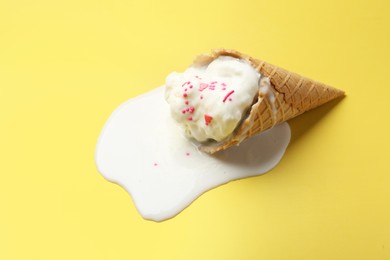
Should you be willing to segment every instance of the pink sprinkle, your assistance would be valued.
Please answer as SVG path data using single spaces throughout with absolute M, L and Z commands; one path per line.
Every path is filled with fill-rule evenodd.
M 185 114 L 187 112 L 184 110 L 182 110 L 182 113 Z
M 186 108 L 186 111 L 189 112 L 189 108 Z
M 186 156 L 190 156 L 190 153 L 188 152 L 186 152 Z
M 201 80 L 201 78 L 197 75 L 194 77 L 197 78 Z
M 193 118 L 191 116 L 187 118 L 189 119 L 187 120 L 192 121 Z
M 209 85 L 205 83 L 200 83 L 199 90 L 200 91 L 202 91 L 208 87 Z
M 184 92 L 183 97 L 187 97 L 188 96 L 186 92 L 185 94 Z
M 188 105 L 189 103 L 188 99 L 187 101 L 186 99 L 185 104 Z
M 226 90 L 225 86 L 223 89 L 222 87 L 222 90 Z
M 187 88 L 183 90 L 186 92 L 187 90 Z
M 200 99 L 203 99 L 203 96 L 200 96 Z
M 158 162 L 157 164 L 156 162 L 152 165 L 157 166 L 158 166 Z
M 190 113 L 192 113 L 196 110 L 195 109 L 194 107 L 190 107 L 189 110 Z
M 210 90 L 214 90 L 215 89 L 215 85 L 210 85 L 209 88 Z
M 232 98 L 229 98 L 229 101 L 232 101 Z
M 225 87 L 227 85 L 225 83 L 221 83 L 221 85 Z
M 190 85 L 189 88 L 193 88 L 193 85 Z
M 218 81 L 214 81 L 209 84 L 216 84 L 217 82 Z
M 234 93 L 234 90 L 231 91 L 224 97 L 223 102 L 225 102 L 229 97 L 231 95 Z

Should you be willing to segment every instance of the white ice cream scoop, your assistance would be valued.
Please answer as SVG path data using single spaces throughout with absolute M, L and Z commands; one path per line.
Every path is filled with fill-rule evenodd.
M 246 112 L 252 105 L 255 97 L 257 96 L 259 80 L 261 76 L 250 64 L 243 60 L 227 56 L 220 56 L 209 64 L 202 67 L 190 67 L 182 73 L 173 72 L 166 78 L 166 86 L 165 99 L 169 104 L 172 117 L 181 125 L 186 135 L 200 142 L 204 142 L 209 140 L 222 141 L 231 135 L 242 119 Z

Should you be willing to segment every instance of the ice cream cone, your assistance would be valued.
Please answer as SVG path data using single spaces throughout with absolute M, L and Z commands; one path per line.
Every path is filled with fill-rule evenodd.
M 244 60 L 251 64 L 262 76 L 263 85 L 270 84 L 270 88 L 266 92 L 260 88 L 254 103 L 241 123 L 236 129 L 230 138 L 222 142 L 214 143 L 202 144 L 199 148 L 203 151 L 211 154 L 238 144 L 244 140 L 273 127 L 275 125 L 288 120 L 336 98 L 345 95 L 343 91 L 299 75 L 268 63 L 251 57 L 233 50 L 218 49 L 213 51 L 209 54 L 199 55 L 194 62 L 193 66 L 203 66 L 208 64 L 213 60 L 220 56 L 230 56 Z

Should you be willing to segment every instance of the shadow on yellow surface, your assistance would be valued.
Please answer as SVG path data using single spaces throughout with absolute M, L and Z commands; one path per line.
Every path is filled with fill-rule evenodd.
M 321 106 L 310 111 L 304 113 L 288 121 L 291 129 L 291 140 L 289 146 L 290 148 L 301 139 L 306 134 L 318 123 L 332 111 L 334 107 L 335 107 L 347 97 L 343 96 L 322 105 Z

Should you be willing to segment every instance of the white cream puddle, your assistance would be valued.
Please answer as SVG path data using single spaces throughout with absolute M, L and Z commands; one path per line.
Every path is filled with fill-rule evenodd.
M 233 180 L 262 174 L 272 169 L 281 160 L 290 140 L 290 129 L 287 123 L 283 123 L 234 147 L 211 156 L 198 151 L 195 146 L 184 137 L 170 115 L 169 108 L 164 99 L 164 89 L 161 87 L 155 90 L 138 97 L 129 100 L 116 109 L 107 122 L 99 138 L 96 150 L 95 159 L 99 171 L 107 180 L 117 183 L 126 189 L 130 194 L 140 214 L 146 219 L 157 221 L 162 221 L 172 217 L 179 213 L 204 192 Z

